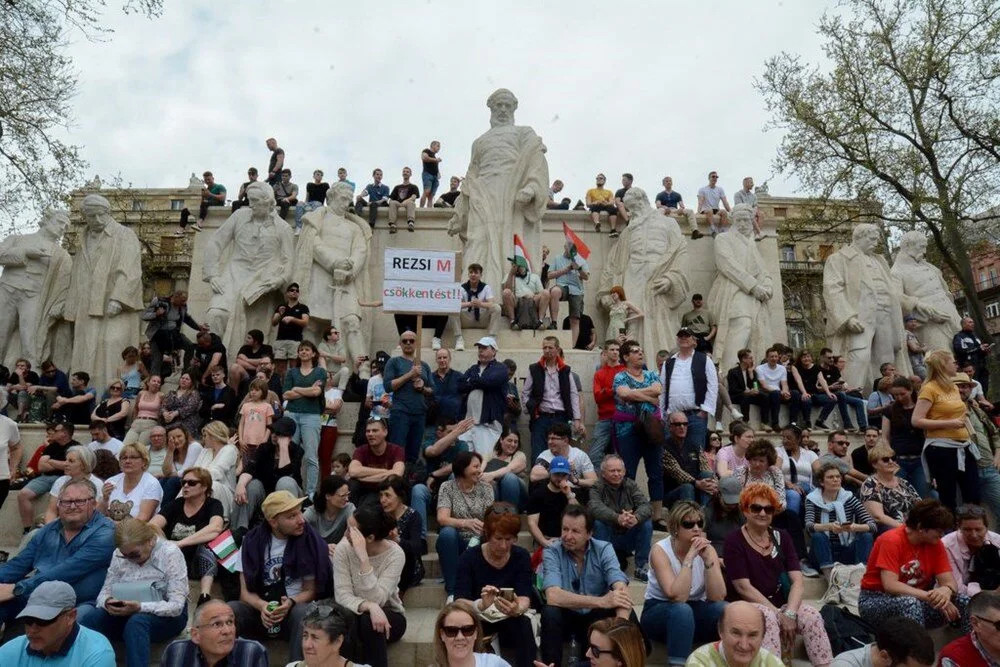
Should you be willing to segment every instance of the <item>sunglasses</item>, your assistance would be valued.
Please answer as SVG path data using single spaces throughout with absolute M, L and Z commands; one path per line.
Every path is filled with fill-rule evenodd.
M 201 483 L 200 480 L 194 479 L 186 479 L 182 482 L 185 487 L 193 487 L 198 485 Z
M 113 386 L 109 388 L 112 391 L 121 391 L 124 389 L 120 386 Z
M 463 637 L 473 637 L 476 633 L 476 627 L 473 623 L 469 625 L 459 626 L 442 626 L 441 630 L 447 638 L 456 638 L 460 632 Z
M 690 530 L 697 526 L 699 528 L 704 528 L 705 523 L 703 519 L 697 519 L 699 520 L 687 521 L 682 521 L 680 525 L 685 529 Z
M 599 659 L 605 654 L 613 655 L 615 651 L 612 649 L 603 649 L 597 646 L 592 643 L 588 644 L 588 651 L 594 658 Z
M 46 627 L 50 626 L 57 621 L 63 612 L 61 612 L 51 619 L 45 620 L 32 617 L 24 617 L 21 619 L 24 625 L 27 626 Z
M 982 622 L 992 625 L 995 630 L 1000 631 L 1000 620 L 994 621 L 985 618 L 977 615 L 972 616 Z
M 767 515 L 774 515 L 775 509 L 772 505 L 768 505 L 750 504 L 749 509 L 752 514 L 758 514 L 762 512 Z
M 679 427 L 687 428 L 689 424 L 687 423 L 689 422 L 670 422 L 670 426 L 672 427 L 676 427 L 681 428 Z
M 884 464 L 888 463 L 893 462 L 895 461 L 895 457 L 881 457 L 879 460 Z
M 403 339 L 402 338 L 401 343 L 406 344 L 415 344 L 416 340 L 414 339 Z

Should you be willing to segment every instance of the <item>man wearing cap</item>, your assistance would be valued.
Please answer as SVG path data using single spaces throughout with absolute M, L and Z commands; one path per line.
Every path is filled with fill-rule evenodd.
M 496 340 L 491 336 L 484 336 L 477 341 L 478 361 L 468 369 L 458 382 L 458 390 L 462 398 L 462 413 L 467 417 L 475 419 L 475 426 L 460 437 L 470 443 L 472 449 L 485 456 L 489 455 L 502 432 L 505 407 L 505 392 L 508 380 L 508 373 L 504 364 L 496 360 L 498 348 Z
M 547 449 L 541 452 L 535 459 L 528 478 L 532 484 L 538 484 L 549 477 L 549 469 L 555 457 L 565 457 L 568 461 L 571 469 L 570 474 L 570 483 L 580 497 L 581 504 L 589 501 L 589 490 L 597 481 L 597 476 L 589 456 L 579 448 L 571 446 L 571 434 L 570 427 L 564 423 L 554 423 L 549 428 L 547 440 Z
M 25 628 L 24 635 L 13 639 L 0 647 L 0 665 L 7 667 L 43 665 L 47 666 L 88 667 L 112 667 L 116 665 L 115 654 L 109 641 L 102 634 L 77 624 L 77 597 L 72 586 L 62 581 L 47 581 L 42 583 L 31 593 L 23 610 L 17 616 Z
M 981 500 L 995 517 L 1000 516 L 1000 473 L 997 466 L 1000 465 L 1000 431 L 978 403 L 971 397 L 974 383 L 967 373 L 958 372 L 952 379 L 967 407 L 967 419 L 971 426 L 970 438 L 978 449 L 979 455 L 977 459 Z
M 549 303 L 549 291 L 543 287 L 539 274 L 531 273 L 525 259 L 521 257 L 508 258 L 511 264 L 510 269 L 503 286 L 502 297 L 504 312 L 510 321 L 512 330 L 520 330 L 521 326 L 517 318 L 518 304 L 523 299 L 530 299 L 535 308 L 536 328 L 541 328 L 542 319 L 548 309 Z
M 713 350 L 713 342 L 718 330 L 717 320 L 711 312 L 703 307 L 704 303 L 703 294 L 696 293 L 692 295 L 692 309 L 683 315 L 681 321 L 682 326 L 691 330 L 697 339 L 696 350 L 710 354 Z
M 292 440 L 296 427 L 295 421 L 288 417 L 281 417 L 272 424 L 270 440 L 244 455 L 242 470 L 237 482 L 235 493 L 235 502 L 230 525 L 238 545 L 246 533 L 251 519 L 266 496 L 275 491 L 284 490 L 296 497 L 302 495 L 301 482 L 301 469 L 304 451 L 301 446 Z
M 536 363 L 531 364 L 522 391 L 522 399 L 529 415 L 529 426 L 531 434 L 531 461 L 535 460 L 543 452 L 551 424 L 572 422 L 574 431 L 582 433 L 583 429 L 579 407 L 579 392 L 571 376 L 570 368 L 559 355 L 559 341 L 557 337 L 547 336 L 542 339 L 542 358 Z
M 468 268 L 468 281 L 461 284 L 464 294 L 461 305 L 462 309 L 459 314 L 449 316 L 449 322 L 455 337 L 455 350 L 464 350 L 463 328 L 486 329 L 487 336 L 496 338 L 501 316 L 500 305 L 496 301 L 492 288 L 481 280 L 483 272 L 482 266 L 477 263 L 471 263 Z
M 689 327 L 680 327 L 676 337 L 678 352 L 666 361 L 660 371 L 660 378 L 662 389 L 660 407 L 662 416 L 679 411 L 686 416 L 688 424 L 685 442 L 703 451 L 707 439 L 708 415 L 715 415 L 718 392 L 718 373 L 709 355 L 696 350 L 697 338 Z
M 39 529 L 24 548 L 13 558 L 0 566 L 0 623 L 6 623 L 5 633 L 12 633 L 11 620 L 25 605 L 29 595 L 42 583 L 51 580 L 60 580 L 74 587 L 77 598 L 81 604 L 94 602 L 104 582 L 105 575 L 115 548 L 113 542 L 114 525 L 108 518 L 96 511 L 96 487 L 88 480 L 71 480 L 60 489 L 56 505 L 58 518 Z
M 532 489 L 527 504 L 527 522 L 530 533 L 539 546 L 548 547 L 560 536 L 562 514 L 569 504 L 580 504 L 573 487 L 569 481 L 571 470 L 568 459 L 563 456 L 554 456 L 549 466 L 547 483 L 543 485 L 539 484 Z
M 377 504 L 379 500 L 378 484 L 394 474 L 401 477 L 405 474 L 405 455 L 401 446 L 387 442 L 387 422 L 383 419 L 374 416 L 368 420 L 365 426 L 366 444 L 356 448 L 349 466 L 349 485 L 353 502 L 359 509 L 364 504 Z
M 160 661 L 160 667 L 195 667 L 221 665 L 231 665 L 241 667 L 268 667 L 269 663 L 266 649 L 257 641 L 237 637 L 234 613 L 228 604 L 222 600 L 214 599 L 201 605 L 195 610 L 190 631 L 191 638 L 174 640 L 164 651 Z
M 307 612 L 308 602 L 333 596 L 332 569 L 327 546 L 321 536 L 305 521 L 300 507 L 305 498 L 297 498 L 287 491 L 281 490 L 267 495 L 261 507 L 266 522 L 256 526 L 245 536 L 236 569 L 240 574 L 240 598 L 229 603 L 235 616 L 239 636 L 279 637 L 289 641 L 289 658 L 293 661 L 302 659 L 302 622 Z M 268 609 L 269 603 L 278 603 L 276 608 Z M 272 628 L 277 625 L 280 629 L 273 633 Z

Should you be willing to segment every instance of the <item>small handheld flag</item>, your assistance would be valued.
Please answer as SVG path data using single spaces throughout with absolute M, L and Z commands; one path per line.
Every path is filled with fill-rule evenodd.
M 565 221 L 562 222 L 565 240 L 573 246 L 570 251 L 570 256 L 579 255 L 585 260 L 588 260 L 591 252 L 589 248 L 583 241 L 569 226 Z
M 519 235 L 514 234 L 514 258 L 508 258 L 518 266 L 522 266 L 527 269 L 528 272 L 531 272 L 531 261 L 523 242 Z

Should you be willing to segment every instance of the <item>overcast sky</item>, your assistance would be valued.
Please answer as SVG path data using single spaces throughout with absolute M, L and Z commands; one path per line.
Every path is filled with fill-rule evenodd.
M 99 173 L 106 182 L 116 173 L 136 187 L 184 187 L 190 173 L 209 169 L 234 194 L 249 165 L 267 168 L 266 138 L 274 135 L 285 150 L 294 181 L 303 186 L 317 167 L 334 179 L 336 168 L 344 165 L 360 187 L 369 181 L 372 168 L 383 167 L 389 185 L 399 182 L 402 166 L 413 166 L 419 183 L 419 153 L 433 138 L 442 141 L 442 175 L 464 175 L 472 141 L 489 127 L 485 99 L 498 87 L 510 88 L 520 100 L 515 123 L 534 127 L 547 145 L 550 177 L 564 180 L 568 197 L 581 198 L 600 170 L 616 185 L 623 170 L 634 173 L 638 185 L 655 195 L 665 174 L 673 175 L 676 188 L 691 205 L 709 170 L 719 170 L 721 184 L 733 194 L 746 174 L 769 183 L 772 195 L 807 194 L 797 183 L 770 172 L 780 134 L 763 130 L 768 118 L 754 83 L 769 56 L 785 49 L 818 63 L 822 57 L 815 25 L 827 2 L 810 0 L 595 2 L 589 0 L 514 2 L 447 1 L 399 2 L 203 2 L 166 0 L 164 14 L 153 21 L 108 10 L 105 22 L 116 31 L 107 42 L 76 41 L 70 50 L 81 80 L 70 137 L 90 163 L 87 178 Z

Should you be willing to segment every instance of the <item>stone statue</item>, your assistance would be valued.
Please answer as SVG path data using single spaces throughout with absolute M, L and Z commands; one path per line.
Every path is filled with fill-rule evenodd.
M 266 183 L 252 182 L 245 191 L 250 205 L 237 210 L 212 235 L 205 247 L 203 258 L 203 280 L 210 284 L 212 293 L 206 313 L 206 319 L 211 331 L 219 335 L 227 349 L 236 350 L 242 345 L 247 332 L 253 328 L 271 332 L 270 317 L 292 275 L 294 237 L 291 227 L 276 214 L 273 190 Z
M 38 231 L 30 234 L 9 236 L 0 243 L 0 265 L 4 266 L 0 280 L 0 359 L 11 369 L 17 357 L 25 357 L 37 368 L 40 361 L 50 358 L 62 369 L 68 368 L 71 345 L 68 326 L 60 326 L 70 279 L 72 260 L 68 252 L 61 246 L 60 241 L 70 222 L 67 212 L 49 209 L 43 215 Z M 20 335 L 14 340 L 15 331 Z
M 861 387 L 864 392 L 880 374 L 878 368 L 884 362 L 893 362 L 899 374 L 906 376 L 910 375 L 910 365 L 906 348 L 900 285 L 891 274 L 886 259 L 874 253 L 880 241 L 876 225 L 864 223 L 855 226 L 851 243 L 831 255 L 825 262 L 823 276 L 828 342 L 835 353 L 843 355 L 846 361 L 844 377 L 849 386 Z
M 194 172 L 192 172 L 189 178 L 189 182 L 188 189 L 201 189 L 204 185 L 204 181 L 198 178 Z
M 465 266 L 479 262 L 484 268 L 484 280 L 497 287 L 507 272 L 506 257 L 512 256 L 514 233 L 522 237 L 530 255 L 540 257 L 540 220 L 546 209 L 548 192 L 548 170 L 544 145 L 532 128 L 514 125 L 513 113 L 517 106 L 517 99 L 509 90 L 499 89 L 488 98 L 487 105 L 491 111 L 491 129 L 474 141 L 468 170 L 455 206 L 456 211 L 449 224 L 449 235 L 458 234 L 465 244 L 463 255 Z
M 83 199 L 81 208 L 86 227 L 80 235 L 80 247 L 73 260 L 70 285 L 63 314 L 64 319 L 74 323 L 71 369 L 89 371 L 94 387 L 105 389 L 121 363 L 121 352 L 127 346 L 136 345 L 140 334 L 139 312 L 144 309 L 142 295 L 141 247 L 137 236 L 132 230 L 116 222 L 110 214 L 111 205 L 102 195 L 90 194 Z
M 600 280 L 597 297 L 602 306 L 607 310 L 611 304 L 609 293 L 612 287 L 621 285 L 628 300 L 644 313 L 644 317 L 630 322 L 631 337 L 641 344 L 646 355 L 651 358 L 661 349 L 674 350 L 682 313 L 675 310 L 687 301 L 689 288 L 684 272 L 687 254 L 687 243 L 676 220 L 651 207 L 648 197 L 643 189 L 632 186 L 625 195 L 624 203 L 631 219 L 607 257 Z
M 919 338 L 928 350 L 939 349 L 951 350 L 952 336 L 961 329 L 961 318 L 951 298 L 950 293 L 939 269 L 925 260 L 927 239 L 921 232 L 911 231 L 902 236 L 899 252 L 890 273 L 900 281 L 903 293 L 903 307 L 906 312 L 914 315 L 920 324 Z
M 718 273 L 708 297 L 708 307 L 717 315 L 718 327 L 713 354 L 723 371 L 737 364 L 737 352 L 743 348 L 749 348 L 759 355 L 774 341 L 768 304 L 773 294 L 772 277 L 753 239 L 753 210 L 746 204 L 737 204 L 732 211 L 733 228 L 730 233 L 717 235 L 714 245 L 715 262 Z
M 300 285 L 300 300 L 310 307 L 310 329 L 318 330 L 320 339 L 323 331 L 332 324 L 340 329 L 348 361 L 368 353 L 368 346 L 363 336 L 359 291 L 363 296 L 367 291 L 362 284 L 366 277 L 370 242 L 372 233 L 368 224 L 359 217 L 346 213 L 353 198 L 353 188 L 347 182 L 335 182 L 327 192 L 325 206 L 304 216 L 302 230 L 297 242 L 294 275 L 294 281 Z

